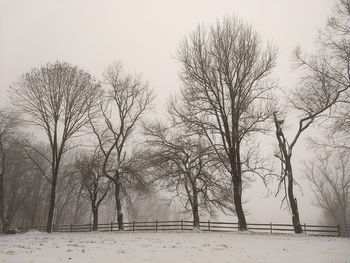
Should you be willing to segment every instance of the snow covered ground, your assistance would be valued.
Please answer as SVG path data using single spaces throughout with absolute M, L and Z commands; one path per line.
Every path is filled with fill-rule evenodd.
M 8 235 L 0 235 L 0 262 L 40 262 L 44 263 L 59 262 L 87 262 L 101 263 L 116 262 L 120 263 L 157 262 L 168 263 L 175 262 L 179 263 L 192 262 L 276 262 L 280 263 L 297 262 L 339 262 L 343 263 L 350 262 L 350 239 L 342 238 L 313 237 L 290 235 L 281 235 L 238 233 L 189 232 L 175 233 L 119 233 L 115 232 L 79 233 L 57 233 L 49 234 L 37 232 L 29 232 L 24 234 Z

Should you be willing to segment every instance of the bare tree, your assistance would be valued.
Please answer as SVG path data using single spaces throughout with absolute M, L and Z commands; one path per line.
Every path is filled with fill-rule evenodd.
M 245 164 L 242 155 L 246 142 L 254 140 L 253 135 L 258 132 L 266 132 L 266 121 L 272 114 L 274 106 L 273 96 L 270 94 L 273 84 L 268 77 L 275 65 L 276 59 L 276 50 L 269 45 L 264 47 L 259 36 L 250 26 L 235 18 L 226 18 L 209 28 L 199 27 L 180 45 L 177 56 L 182 66 L 180 76 L 184 85 L 180 102 L 173 101 L 173 114 L 179 117 L 192 128 L 204 134 L 216 152 L 219 159 L 231 177 L 234 193 L 234 200 L 235 208 L 241 230 L 247 229 L 246 221 L 242 204 L 242 176 Z
M 292 159 L 293 148 L 299 139 L 301 134 L 316 120 L 328 113 L 329 114 L 331 109 L 343 101 L 347 99 L 347 93 L 350 86 L 350 48 L 349 35 L 345 32 L 349 27 L 346 21 L 349 21 L 349 1 L 342 0 L 338 7 L 348 19 L 345 20 L 340 17 L 330 19 L 327 27 L 320 42 L 320 49 L 315 55 L 303 56 L 299 47 L 295 53 L 295 65 L 300 74 L 300 86 L 293 93 L 289 100 L 291 108 L 299 113 L 299 119 L 297 131 L 289 143 L 283 131 L 283 126 L 284 120 L 277 116 L 277 111 L 274 115 L 274 119 L 276 130 L 276 137 L 278 141 L 279 152 L 274 155 L 281 161 L 282 171 L 278 192 L 283 185 L 286 191 L 283 200 L 287 200 L 291 209 L 293 225 L 296 233 L 302 233 L 299 216 L 298 207 L 294 193 L 293 187 L 295 183 L 292 167 Z
M 29 124 L 33 125 L 44 131 L 49 141 L 51 151 L 49 156 L 45 156 L 46 161 L 50 164 L 51 168 L 50 175 L 45 175 L 49 181 L 51 186 L 50 193 L 50 202 L 47 220 L 46 232 L 52 232 L 52 227 L 56 197 L 56 188 L 60 165 L 64 153 L 71 149 L 69 143 L 88 122 L 88 111 L 90 112 L 90 116 L 94 115 L 94 110 L 100 90 L 99 85 L 93 79 L 90 74 L 84 71 L 65 63 L 56 62 L 56 63 L 36 68 L 25 74 L 15 83 L 10 88 L 12 102 L 22 112 Z
M 350 28 L 350 0 L 338 0 L 333 13 L 328 20 L 327 26 L 320 36 L 320 40 L 322 44 L 322 48 L 320 52 L 321 56 L 318 58 L 313 55 L 313 63 L 309 63 L 309 61 L 303 61 L 318 69 L 319 67 L 314 66 L 315 60 L 320 59 L 319 65 L 325 64 L 327 69 L 327 77 L 331 78 L 334 82 L 337 82 L 339 86 L 348 87 L 350 86 Z M 314 146 L 326 147 L 336 149 L 340 149 L 344 150 L 349 154 L 350 150 L 350 146 L 348 143 L 350 135 L 349 131 L 350 129 L 350 97 L 349 90 L 345 93 L 334 108 L 330 113 L 330 119 L 325 128 L 326 139 L 318 140 L 320 139 L 311 138 Z
M 96 136 L 101 151 L 104 158 L 103 167 L 103 174 L 112 181 L 114 185 L 118 227 L 121 231 L 123 228 L 123 220 L 122 201 L 123 197 L 129 200 L 128 195 L 127 188 L 139 185 L 143 185 L 143 175 L 138 164 L 137 158 L 133 153 L 130 145 L 128 144 L 137 125 L 140 121 L 143 115 L 149 108 L 153 98 L 147 84 L 144 83 L 140 77 L 129 74 L 125 74 L 121 63 L 114 63 L 108 67 L 104 74 L 105 92 L 101 104 L 100 112 L 103 122 L 90 120 L 93 131 Z M 110 163 L 114 164 L 113 168 L 108 169 Z
M 323 212 L 329 223 L 338 224 L 346 228 L 350 227 L 349 208 L 350 210 L 350 175 L 349 177 L 350 162 L 349 155 L 344 153 L 343 151 L 333 152 L 329 151 L 325 151 L 321 154 L 317 154 L 317 160 L 308 165 L 307 164 L 306 175 L 313 188 L 315 196 L 314 204 L 322 209 Z
M 299 121 L 297 130 L 290 143 L 284 133 L 283 128 L 284 120 L 278 117 L 276 111 L 274 114 L 274 119 L 279 150 L 275 155 L 281 162 L 281 175 L 277 195 L 282 187 L 285 189 L 285 195 L 282 201 L 287 200 L 289 206 L 290 206 L 295 233 L 302 233 L 297 202 L 297 201 L 294 195 L 294 184 L 296 183 L 294 178 L 292 166 L 292 160 L 293 148 L 299 139 L 301 134 L 319 117 L 337 103 L 339 96 L 349 87 L 344 87 L 334 86 L 324 78 L 318 79 L 317 75 L 315 79 L 308 79 L 308 82 L 292 96 L 291 101 L 293 108 L 302 113 Z M 314 73 L 318 75 L 318 71 Z
M 105 198 L 110 189 L 111 184 L 109 180 L 104 176 L 102 170 L 103 162 L 103 158 L 100 153 L 99 150 L 95 150 L 92 155 L 84 155 L 77 159 L 75 163 L 76 168 L 82 185 L 83 193 L 86 198 L 90 200 L 91 207 L 93 216 L 93 231 L 98 230 L 98 213 L 99 207 L 101 203 Z
M 170 192 L 175 192 L 177 197 L 184 201 L 184 208 L 193 214 L 193 228 L 199 228 L 200 217 L 201 212 L 208 212 L 211 216 L 215 216 L 215 211 L 218 210 L 225 212 L 229 210 L 232 212 L 233 207 L 230 202 L 232 190 L 230 188 L 230 184 L 226 177 L 221 174 L 221 165 L 217 158 L 214 150 L 197 134 L 190 134 L 186 129 L 165 127 L 159 124 L 145 126 L 145 133 L 147 137 L 147 142 L 149 146 L 145 151 L 152 167 L 155 181 L 159 183 L 160 187 Z

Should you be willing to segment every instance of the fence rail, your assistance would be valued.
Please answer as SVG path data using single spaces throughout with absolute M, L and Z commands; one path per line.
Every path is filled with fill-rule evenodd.
M 142 231 L 151 231 L 155 232 L 162 231 L 186 231 L 193 230 L 193 222 L 185 220 L 171 221 L 141 221 L 125 222 L 123 225 L 123 231 L 131 232 Z M 340 227 L 339 225 L 331 225 L 327 226 L 321 225 L 310 225 L 302 224 L 303 233 L 308 235 L 329 236 L 349 236 L 349 229 Z M 258 223 L 248 223 L 247 225 L 249 230 L 253 232 L 264 233 L 292 233 L 294 230 L 292 224 L 276 224 L 270 223 L 266 224 Z M 225 232 L 239 231 L 239 227 L 238 223 L 230 222 L 201 221 L 199 227 L 202 231 Z M 88 232 L 93 231 L 93 225 L 91 224 L 87 224 L 53 225 L 53 232 Z M 111 223 L 98 224 L 98 231 L 118 231 L 118 223 L 111 222 Z M 30 229 L 36 229 L 40 231 L 45 231 L 45 226 L 38 226 L 34 227 L 27 227 L 17 228 L 21 231 L 26 231 Z

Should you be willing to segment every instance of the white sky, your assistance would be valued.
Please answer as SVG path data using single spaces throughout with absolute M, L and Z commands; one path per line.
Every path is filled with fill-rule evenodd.
M 83 68 L 99 78 L 107 65 L 115 60 L 122 60 L 129 71 L 141 72 L 155 92 L 158 105 L 165 105 L 167 97 L 181 86 L 177 74 L 179 66 L 173 56 L 180 41 L 200 23 L 209 24 L 226 15 L 235 14 L 247 22 L 251 23 L 264 39 L 274 41 L 279 49 L 279 63 L 275 73 L 283 87 L 293 87 L 296 81 L 290 69 L 290 57 L 294 48 L 299 45 L 305 50 L 312 51 L 319 30 L 324 26 L 335 0 L 171 0 L 74 0 L 0 0 L 0 106 L 4 106 L 7 99 L 6 89 L 21 74 L 33 67 L 37 67 L 47 62 L 63 60 Z M 252 189 L 248 193 L 251 201 L 248 206 L 251 214 L 247 220 L 263 222 L 273 220 L 290 222 L 288 212 L 279 212 L 279 199 L 275 201 L 260 200 L 263 190 L 255 194 Z M 316 209 L 310 206 L 311 196 L 305 186 L 304 197 L 299 197 L 301 220 L 310 223 L 316 223 L 318 214 Z M 274 212 L 273 218 L 268 212 Z M 306 153 L 301 150 L 301 155 Z M 306 185 L 305 180 L 302 185 Z

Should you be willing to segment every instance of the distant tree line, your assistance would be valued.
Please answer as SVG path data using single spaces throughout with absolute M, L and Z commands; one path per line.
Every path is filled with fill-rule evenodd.
M 181 67 L 179 75 L 182 85 L 181 92 L 169 99 L 165 120 L 159 121 L 150 118 L 155 95 L 141 75 L 127 73 L 122 64 L 117 61 L 107 67 L 100 81 L 89 73 L 66 62 L 49 63 L 23 74 L 10 87 L 11 108 L 0 108 L 0 219 L 3 232 L 18 224 L 30 227 L 44 224 L 49 234 L 54 224 L 77 223 L 92 219 L 94 231 L 98 229 L 100 208 L 105 221 L 117 220 L 119 230 L 123 230 L 124 218 L 147 217 L 152 220 L 157 216 L 170 217 L 174 214 L 169 207 L 172 200 L 177 199 L 185 211 L 192 215 L 194 228 L 199 228 L 200 217 L 205 214 L 214 217 L 218 212 L 237 216 L 240 231 L 247 230 L 243 195 L 251 180 L 258 175 L 266 186 L 269 178 L 277 178 L 276 195 L 282 194 L 282 201 L 290 210 L 295 233 L 303 233 L 295 190 L 296 180 L 292 151 L 306 130 L 313 126 L 318 129 L 324 138 L 310 136 L 309 143 L 317 152 L 315 160 L 306 164 L 304 174 L 314 189 L 315 203 L 324 212 L 326 221 L 349 227 L 350 191 L 349 160 L 350 147 L 347 143 L 349 134 L 350 72 L 350 0 L 339 0 L 320 37 L 314 54 L 304 55 L 298 47 L 294 53 L 293 65 L 299 76 L 298 86 L 278 96 L 278 87 L 271 76 L 277 61 L 277 48 L 271 43 L 264 44 L 258 33 L 249 25 L 234 17 L 227 17 L 210 26 L 200 25 L 179 44 L 176 57 Z M 258 137 L 274 134 L 276 139 L 276 149 L 269 159 L 261 156 Z M 290 113 L 298 118 L 293 133 L 287 130 L 293 125 L 288 121 Z M 271 164 L 273 157 L 280 162 L 280 173 Z M 25 130 L 32 127 L 36 137 Z

